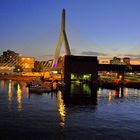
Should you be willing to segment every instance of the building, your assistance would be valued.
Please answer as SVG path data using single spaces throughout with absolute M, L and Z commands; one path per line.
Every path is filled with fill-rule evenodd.
M 19 57 L 19 54 L 14 52 L 15 51 L 8 50 L 6 51 L 2 52 L 4 53 L 0 56 L 0 63 L 8 66 L 10 65 L 11 66 L 17 65 L 15 64 L 18 63 L 20 55 Z
M 108 58 L 98 58 L 99 64 L 110 64 L 110 59 Z
M 4 73 L 7 74 L 12 73 L 15 66 L 19 64 L 20 58 L 19 54 L 14 52 L 15 51 L 8 50 L 6 51 L 4 51 L 2 55 L 0 57 L 0 73 Z
M 114 56 L 112 60 L 110 60 L 110 64 L 115 64 L 119 65 L 123 63 L 121 63 L 121 58 L 115 57 Z
M 48 61 L 35 61 L 34 66 L 33 72 L 34 71 L 35 72 L 39 72 L 46 71 L 46 70 L 48 67 Z M 52 64 L 52 63 L 51 62 L 51 64 Z M 50 67 L 51 67 L 51 66 L 50 65 Z
M 25 73 L 26 72 L 32 71 L 33 67 L 34 69 L 35 58 L 33 57 L 21 57 L 20 60 L 20 65 Z
M 0 64 L 2 65 L 5 61 L 4 57 L 2 56 L 0 56 Z
M 2 56 L 1 56 L 4 62 L 6 62 L 10 60 L 12 61 L 15 60 L 15 62 L 18 58 L 19 60 L 19 54 L 14 52 L 15 51 L 8 50 L 6 51 L 4 51 Z

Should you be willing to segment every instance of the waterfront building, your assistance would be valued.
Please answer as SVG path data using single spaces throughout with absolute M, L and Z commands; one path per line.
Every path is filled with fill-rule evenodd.
M 48 67 L 48 62 L 50 61 L 35 61 L 34 65 L 33 72 L 40 72 L 45 71 Z M 52 66 L 52 63 L 51 64 Z M 50 65 L 50 67 L 51 67 L 51 66 Z
M 19 54 L 14 52 L 15 51 L 8 50 L 6 51 L 4 51 L 2 55 L 0 57 L 0 73 L 7 74 L 8 74 L 12 73 L 15 66 L 19 64 L 20 60 L 20 58 Z
M 6 61 L 4 61 L 4 57 L 2 56 L 0 56 L 0 64 L 2 64 Z
M 100 64 L 110 64 L 110 59 L 108 58 L 98 58 L 99 65 Z
M 6 61 L 13 60 L 11 61 L 15 60 L 15 61 L 19 60 L 19 54 L 14 52 L 15 51 L 8 50 L 6 51 L 4 51 L 2 56 L 1 57 L 3 61 L 3 63 L 8 62 Z
M 114 56 L 112 60 L 110 60 L 110 64 L 115 64 L 119 65 L 123 63 L 121 63 L 121 58 L 115 57 Z
M 21 57 L 20 60 L 20 65 L 25 73 L 26 72 L 32 71 L 33 67 L 34 69 L 35 58 L 33 57 Z

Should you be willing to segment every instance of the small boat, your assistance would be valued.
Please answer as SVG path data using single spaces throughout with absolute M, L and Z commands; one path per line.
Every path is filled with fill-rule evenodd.
M 64 87 L 65 86 L 64 82 L 60 81 L 55 80 L 57 81 L 45 81 L 35 80 L 33 81 L 28 82 L 26 86 L 29 88 L 29 93 L 41 93 L 50 92 L 54 92 L 55 90 L 55 92 Z
M 49 92 L 49 88 L 44 87 L 35 85 L 33 86 L 29 86 L 29 93 L 42 93 Z
M 60 81 L 57 83 L 57 87 L 60 88 L 64 88 L 65 87 L 65 83 Z

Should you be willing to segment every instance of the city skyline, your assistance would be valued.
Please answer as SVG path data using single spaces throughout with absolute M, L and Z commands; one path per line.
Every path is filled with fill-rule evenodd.
M 140 50 L 139 48 L 140 44 L 140 30 L 139 26 L 140 22 L 139 16 L 140 12 L 140 2 L 137 0 L 114 0 L 116 1 L 106 0 L 105 2 L 102 0 L 89 0 L 88 2 L 84 0 L 77 0 L 76 2 L 73 0 L 67 2 L 63 0 L 59 2 L 55 0 L 40 0 L 12 0 L 14 1 L 6 0 L 0 0 L 0 9 L 1 13 L 0 16 L 1 20 L 0 27 L 1 32 L 0 35 L 0 53 L 8 49 L 15 51 L 24 55 L 38 57 L 49 54 L 54 54 L 56 47 L 59 35 L 61 23 L 61 11 L 64 7 L 66 10 L 66 30 L 68 37 L 72 54 L 91 55 L 103 56 L 107 57 L 118 56 L 127 56 L 133 58 L 140 59 L 140 54 L 139 56 Z

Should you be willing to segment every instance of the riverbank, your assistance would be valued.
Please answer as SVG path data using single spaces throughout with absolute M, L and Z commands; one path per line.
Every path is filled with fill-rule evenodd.
M 132 88 L 136 88 L 140 89 L 140 80 L 135 81 L 137 80 L 132 81 L 134 80 L 124 80 L 123 82 L 119 80 L 112 80 L 111 77 L 108 81 L 108 79 L 104 80 L 106 79 L 101 79 L 97 82 L 95 84 L 100 87 L 109 89 L 112 88 L 110 89 L 115 89 L 119 87 L 125 87 Z M 0 78 L 0 80 L 8 80 L 19 81 L 23 81 L 27 82 L 33 80 L 35 80 L 41 77 L 32 76 L 28 76 L 16 75 L 1 75 Z M 59 81 L 60 79 L 54 76 L 51 77 L 47 80 L 51 80 L 49 81 L 56 79 Z
M 0 75 L 0 80 L 8 80 L 21 81 L 27 81 L 36 80 L 37 78 L 37 81 L 40 77 L 41 79 L 41 76 L 30 76 L 16 75 Z M 48 78 L 43 79 L 46 80 L 50 80 L 51 81 L 58 80 L 58 81 L 62 80 L 62 79 L 60 75 L 52 75 Z
M 140 89 L 140 82 L 131 82 L 133 81 L 129 82 L 125 82 L 125 81 L 117 83 L 105 81 L 100 81 L 98 84 L 99 87 L 109 89 L 114 89 L 115 90 L 119 88 L 120 87 L 132 88 L 136 89 Z
M 0 80 L 8 80 L 21 81 L 29 81 L 34 80 L 38 77 L 32 76 L 28 76 L 14 75 L 1 75 L 0 78 Z

